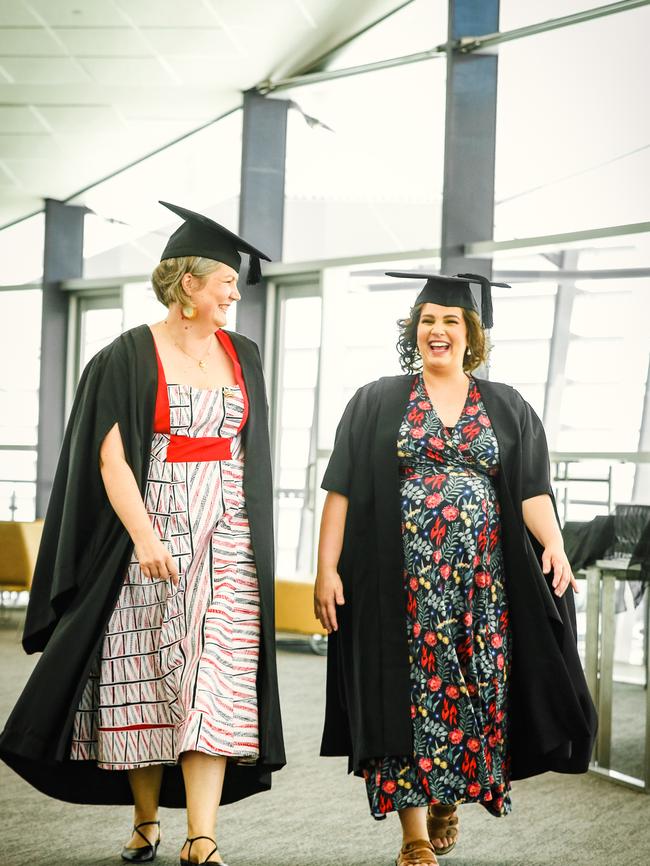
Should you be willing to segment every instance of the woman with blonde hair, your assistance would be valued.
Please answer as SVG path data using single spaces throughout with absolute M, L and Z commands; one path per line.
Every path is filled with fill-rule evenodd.
M 52 491 L 22 639 L 26 652 L 43 652 L 0 738 L 0 756 L 39 790 L 72 803 L 134 803 L 134 833 L 122 851 L 123 861 L 153 861 L 160 841 L 159 806 L 187 807 L 188 837 L 181 851 L 181 865 L 222 862 L 214 836 L 218 806 L 271 788 L 271 773 L 285 763 L 277 684 L 274 631 L 274 579 L 271 466 L 264 379 L 258 348 L 250 339 L 225 329 L 229 306 L 240 298 L 237 281 L 242 251 L 250 256 L 249 282 L 259 281 L 261 252 L 206 216 L 161 202 L 184 220 L 168 242 L 152 278 L 155 293 L 168 312 L 163 321 L 125 332 L 90 361 L 79 382 Z
M 595 715 L 576 648 L 575 608 L 568 587 L 577 588 L 563 548 L 550 479 L 548 451 L 541 421 L 514 388 L 472 375 L 488 356 L 485 329 L 492 326 L 491 283 L 472 273 L 454 277 L 398 272 L 388 276 L 426 281 L 407 319 L 401 321 L 398 348 L 404 375 L 382 378 L 357 390 L 343 414 L 322 486 L 328 491 L 322 518 L 314 610 L 329 634 L 326 717 L 321 754 L 349 756 L 350 769 L 365 779 L 371 813 L 377 820 L 396 810 L 403 830 L 397 865 L 433 864 L 457 844 L 457 805 L 478 802 L 496 817 L 510 812 L 510 781 L 550 770 L 573 773 L 587 770 L 595 731 Z M 470 283 L 482 284 L 481 322 Z

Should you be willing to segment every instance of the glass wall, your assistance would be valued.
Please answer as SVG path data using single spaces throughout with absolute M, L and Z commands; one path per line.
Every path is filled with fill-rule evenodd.
M 551 272 L 547 281 L 513 282 L 511 289 L 494 288 L 493 292 L 494 326 L 490 333 L 491 350 L 489 361 L 489 375 L 491 379 L 506 382 L 516 388 L 533 407 L 539 416 L 543 418 L 550 348 L 552 338 L 557 285 L 556 279 Z M 534 264 L 534 260 L 528 260 L 527 264 Z
M 412 0 L 395 13 L 389 16 L 335 53 L 326 64 L 326 69 L 343 69 L 384 60 L 390 57 L 405 56 L 429 50 L 434 46 L 444 43 L 447 37 L 448 3 L 444 0 Z
M 593 0 L 500 0 L 500 30 L 505 31 L 538 23 L 586 11 L 601 5 Z
M 650 24 L 650 7 L 643 7 L 499 45 L 495 213 L 494 236 L 497 240 L 574 231 L 600 226 L 621 225 L 648 220 L 647 180 L 650 175 L 650 113 L 645 109 L 647 72 L 646 45 Z M 505 19 L 516 9 L 526 9 L 535 17 L 551 18 L 561 5 L 564 14 L 574 11 L 574 3 L 512 3 L 503 8 Z
M 0 520 L 33 520 L 35 515 L 36 468 L 38 420 L 38 391 L 40 374 L 41 298 L 41 290 L 0 291 L 0 320 L 3 324 L 3 336 L 0 342 Z
M 439 245 L 443 173 L 445 91 L 445 62 L 442 58 L 297 88 L 279 95 L 295 102 L 298 107 L 289 112 L 283 261 L 307 261 L 391 252 L 434 249 Z
M 0 286 L 12 286 L 27 283 L 38 282 L 42 279 L 43 265 L 44 231 L 45 225 L 44 214 L 40 213 L 0 231 Z
M 275 383 L 271 408 L 275 459 L 275 507 L 277 546 L 277 576 L 312 580 L 311 545 L 315 529 L 316 475 L 316 448 L 317 392 L 320 358 L 321 334 L 321 299 L 318 281 L 301 278 L 283 282 L 277 288 Z

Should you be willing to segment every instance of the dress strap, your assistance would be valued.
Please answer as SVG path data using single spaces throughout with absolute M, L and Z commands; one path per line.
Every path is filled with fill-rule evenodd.
M 153 430 L 157 433 L 170 433 L 170 411 L 167 384 L 163 367 L 154 338 L 153 341 L 157 361 L 158 379 L 154 418 L 154 425 Z
M 217 338 L 223 347 L 233 363 L 236 381 L 240 389 L 243 399 L 244 405 L 242 418 L 236 433 L 240 433 L 246 422 L 249 412 L 249 401 L 242 370 L 238 356 L 230 335 L 222 329 L 217 329 L 216 334 Z

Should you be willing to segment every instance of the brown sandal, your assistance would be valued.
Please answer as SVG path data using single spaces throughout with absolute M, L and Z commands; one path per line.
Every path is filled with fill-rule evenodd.
M 431 843 L 435 839 L 451 838 L 454 840 L 445 847 L 434 847 L 435 854 L 439 856 L 449 853 L 455 846 L 457 842 L 458 830 L 458 817 L 456 814 L 457 807 L 454 805 L 432 804 L 428 807 L 427 816 L 427 830 Z
M 414 863 L 425 864 L 428 866 L 439 866 L 432 843 L 427 840 L 416 840 L 402 846 L 396 860 L 396 866 L 407 866 Z

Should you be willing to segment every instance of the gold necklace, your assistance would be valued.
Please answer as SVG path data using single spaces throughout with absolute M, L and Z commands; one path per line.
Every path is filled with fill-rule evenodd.
M 174 340 L 174 345 L 178 348 L 188 357 L 196 363 L 197 363 L 202 372 L 206 373 L 207 360 L 211 353 L 215 341 L 211 341 L 210 345 L 207 352 L 202 359 L 199 360 L 185 350 L 178 342 Z

